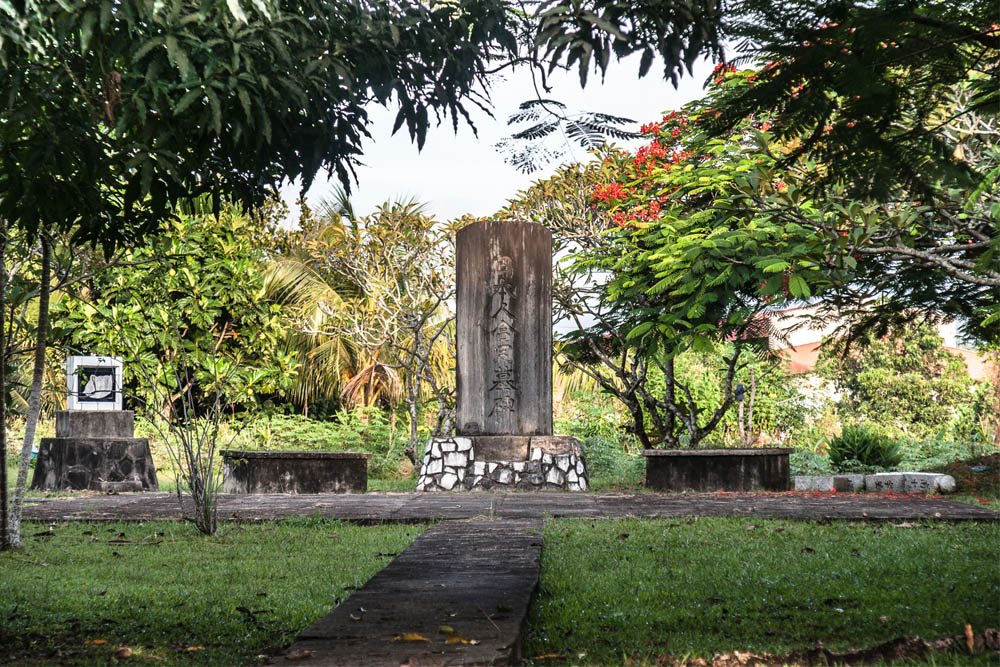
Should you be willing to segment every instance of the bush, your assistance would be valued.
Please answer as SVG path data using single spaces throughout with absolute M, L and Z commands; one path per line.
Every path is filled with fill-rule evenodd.
M 601 478 L 622 481 L 633 477 L 641 478 L 644 470 L 644 460 L 641 456 L 626 453 L 619 444 L 612 440 L 602 437 L 589 437 L 581 441 L 588 472 L 591 478 Z
M 860 468 L 893 468 L 902 461 L 903 455 L 898 443 L 886 435 L 875 426 L 870 424 L 844 425 L 841 435 L 830 440 L 829 447 L 829 458 L 834 467 L 840 470 L 856 470 Z
M 813 451 L 805 450 L 795 450 L 790 454 L 789 459 L 790 472 L 792 476 L 801 475 L 806 475 L 823 476 L 832 474 L 834 472 L 831 466 L 829 458 L 825 455 Z

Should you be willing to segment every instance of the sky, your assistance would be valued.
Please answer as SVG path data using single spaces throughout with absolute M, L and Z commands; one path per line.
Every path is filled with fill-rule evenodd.
M 494 118 L 470 106 L 471 115 L 478 130 L 478 137 L 461 121 L 456 135 L 449 120 L 428 132 L 423 150 L 419 152 L 404 128 L 393 136 L 391 132 L 396 110 L 375 105 L 369 106 L 371 139 L 367 141 L 351 197 L 356 214 L 365 216 L 386 200 L 412 198 L 425 203 L 427 211 L 444 221 L 466 214 L 492 215 L 520 190 L 553 172 L 555 163 L 529 175 L 518 172 L 493 147 L 497 141 L 511 133 L 505 121 L 521 102 L 536 97 L 530 73 L 523 69 L 495 79 L 490 92 Z M 693 75 L 683 77 L 677 90 L 660 76 L 662 71 L 655 62 L 645 78 L 638 79 L 638 57 L 611 64 L 603 83 L 593 72 L 585 89 L 580 86 L 577 72 L 557 72 L 550 80 L 553 90 L 543 96 L 566 103 L 567 111 L 593 111 L 632 118 L 638 125 L 659 120 L 662 114 L 702 95 L 702 86 L 713 65 L 704 60 L 695 66 Z M 334 185 L 321 173 L 305 196 L 310 206 L 332 196 Z M 294 212 L 299 186 L 291 185 L 282 189 L 282 196 Z M 587 159 L 587 153 L 577 146 L 575 155 L 565 158 Z

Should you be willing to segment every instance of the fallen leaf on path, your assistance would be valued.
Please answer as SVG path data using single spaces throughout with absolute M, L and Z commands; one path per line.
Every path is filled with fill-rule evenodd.
M 445 625 L 440 625 L 438 631 L 440 633 L 447 634 L 451 634 L 455 632 L 451 626 Z
M 465 644 L 476 645 L 480 642 L 477 640 L 471 640 L 459 634 L 455 633 L 452 633 L 446 636 L 445 644 Z
M 420 634 L 416 633 L 404 633 L 393 637 L 392 641 L 395 642 L 399 641 L 414 642 L 429 642 L 430 640 L 426 637 Z
M 315 654 L 315 650 L 299 650 L 295 651 L 290 651 L 285 655 L 285 659 L 291 661 L 296 661 L 305 660 L 311 658 Z

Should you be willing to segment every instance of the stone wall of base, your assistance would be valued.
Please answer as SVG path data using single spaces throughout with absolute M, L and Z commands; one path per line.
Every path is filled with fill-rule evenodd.
M 573 438 L 561 436 L 505 436 L 504 451 L 524 451 L 524 458 L 491 460 L 482 459 L 485 454 L 497 454 L 497 438 L 483 437 L 481 456 L 477 458 L 477 436 L 466 437 L 458 436 L 451 438 L 434 438 L 427 443 L 416 489 L 421 491 L 481 490 L 502 489 L 586 491 L 589 486 L 589 479 L 580 443 Z
M 158 483 L 147 439 L 143 438 L 42 438 L 31 484 L 32 490 L 154 491 L 158 491 Z
M 223 462 L 223 492 L 238 494 L 275 494 L 364 493 L 367 489 L 367 462 L 371 455 L 367 453 L 351 452 L 318 452 L 221 450 Z
M 794 481 L 795 491 L 819 491 L 897 493 L 952 493 L 956 487 L 955 479 L 949 475 L 936 473 L 903 472 L 864 474 L 848 474 L 825 476 L 795 476 Z

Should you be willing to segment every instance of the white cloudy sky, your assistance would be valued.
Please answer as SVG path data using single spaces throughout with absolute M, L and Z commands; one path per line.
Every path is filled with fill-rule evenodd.
M 364 166 L 358 169 L 358 183 L 351 189 L 355 210 L 360 216 L 369 213 L 380 203 L 389 199 L 412 196 L 428 205 L 428 210 L 443 220 L 469 213 L 477 215 L 491 215 L 519 190 L 550 173 L 554 165 L 530 175 L 518 173 L 492 146 L 509 133 L 506 120 L 520 103 L 535 96 L 530 74 L 522 71 L 497 80 L 491 88 L 494 119 L 482 112 L 472 114 L 479 133 L 478 138 L 467 125 L 460 124 L 457 135 L 449 122 L 429 131 L 423 150 L 419 152 L 404 129 L 393 136 L 391 130 L 396 110 L 374 106 L 370 108 L 372 138 L 364 148 Z M 658 120 L 661 114 L 700 96 L 703 84 L 713 65 L 704 61 L 695 67 L 693 76 L 685 76 L 676 90 L 659 76 L 656 63 L 644 79 L 639 79 L 637 58 L 612 64 L 603 83 L 595 76 L 583 90 L 575 73 L 558 73 L 549 81 L 555 88 L 546 96 L 564 102 L 570 111 L 595 111 L 632 118 L 640 123 Z M 305 197 L 312 204 L 330 195 L 333 186 L 320 175 Z M 297 196 L 297 187 L 287 187 L 283 193 L 290 206 Z M 576 150 L 578 160 L 587 157 L 582 149 Z

